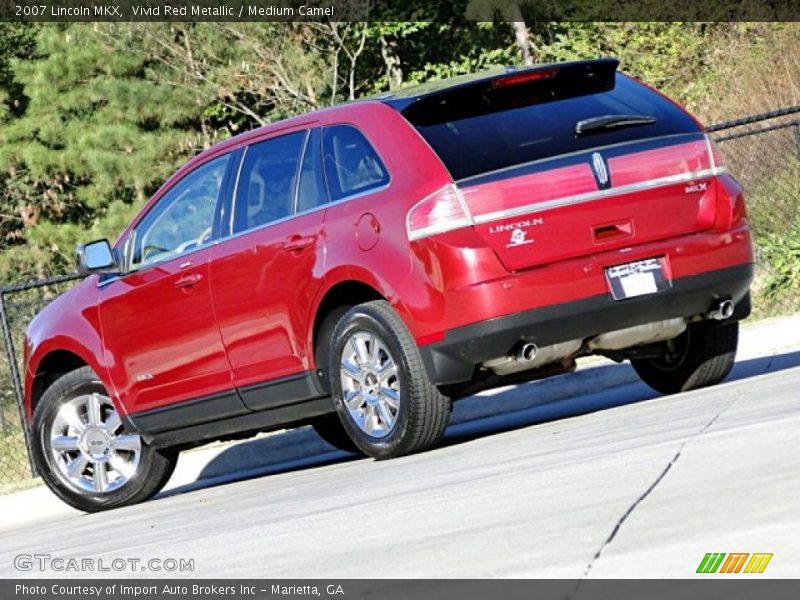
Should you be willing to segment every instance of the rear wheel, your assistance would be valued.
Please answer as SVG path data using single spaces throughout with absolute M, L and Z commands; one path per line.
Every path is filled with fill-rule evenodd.
M 451 402 L 429 380 L 416 344 L 398 315 L 385 301 L 375 301 L 356 306 L 343 315 L 334 331 L 331 349 L 329 370 L 334 403 L 342 425 L 355 445 L 364 453 L 378 459 L 390 458 L 430 449 L 440 441 L 449 419 Z
M 668 394 L 688 391 L 717 384 L 724 380 L 729 373 L 734 363 L 738 342 L 739 323 L 735 322 L 727 324 L 721 324 L 710 322 L 698 322 L 690 325 L 683 334 L 665 343 L 665 355 L 657 359 L 647 359 L 631 360 L 632 366 L 643 381 L 658 392 Z
M 36 408 L 33 424 L 32 456 L 39 474 L 54 493 L 67 503 L 80 510 L 92 512 L 114 508 L 143 501 L 155 494 L 166 484 L 174 469 L 178 452 L 158 450 L 149 447 L 138 435 L 125 431 L 123 423 L 101 382 L 90 368 L 84 367 L 62 376 L 46 390 Z

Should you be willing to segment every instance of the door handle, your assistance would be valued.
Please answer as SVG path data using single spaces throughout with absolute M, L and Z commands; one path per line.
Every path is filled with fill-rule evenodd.
M 203 275 L 198 273 L 186 275 L 177 280 L 174 284 L 176 288 L 187 288 L 192 287 L 199 283 L 203 279 Z
M 299 251 L 309 247 L 315 244 L 316 238 L 312 236 L 292 236 L 283 242 L 283 249 L 289 251 Z

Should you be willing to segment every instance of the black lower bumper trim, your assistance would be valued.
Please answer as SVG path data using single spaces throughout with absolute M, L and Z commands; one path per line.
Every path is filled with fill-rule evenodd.
M 716 300 L 731 299 L 736 307 L 732 320 L 744 319 L 750 312 L 749 287 L 753 277 L 753 264 L 739 266 L 707 272 L 674 280 L 669 291 L 615 302 L 610 294 L 595 296 L 577 301 L 540 308 L 487 320 L 448 331 L 445 340 L 419 348 L 432 383 L 439 385 L 461 383 L 471 380 L 476 366 L 488 360 L 508 354 L 522 341 L 544 346 L 576 339 L 584 339 L 611 331 L 671 318 L 688 317 L 705 313 Z

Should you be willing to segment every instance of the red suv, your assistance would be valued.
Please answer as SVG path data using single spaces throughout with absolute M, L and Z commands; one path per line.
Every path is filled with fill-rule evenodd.
M 42 478 L 64 501 L 89 512 L 141 501 L 158 491 L 170 476 L 179 450 L 213 440 L 241 438 L 265 430 L 310 424 L 332 445 L 384 459 L 435 447 L 448 423 L 451 401 L 483 389 L 569 372 L 580 355 L 600 354 L 619 361 L 629 359 L 644 381 L 662 393 L 680 392 L 720 382 L 730 370 L 737 346 L 738 321 L 749 314 L 753 256 L 742 191 L 698 122 L 670 100 L 617 70 L 617 60 L 603 59 L 497 72 L 433 83 L 292 118 L 230 139 L 196 156 L 165 183 L 112 247 L 104 239 L 79 248 L 79 271 L 90 276 L 44 309 L 29 326 L 26 347 L 26 401 L 33 434 L 32 452 Z

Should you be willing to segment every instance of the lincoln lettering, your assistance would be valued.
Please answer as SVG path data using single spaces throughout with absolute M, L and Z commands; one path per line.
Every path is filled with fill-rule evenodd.
M 489 232 L 491 234 L 501 233 L 530 227 L 532 226 L 543 225 L 545 219 L 541 218 L 535 218 L 533 219 L 528 219 L 512 223 L 502 224 L 490 227 Z
M 52 17 L 87 17 L 91 16 L 89 7 L 83 6 L 67 7 L 69 6 L 51 6 L 50 8 Z

